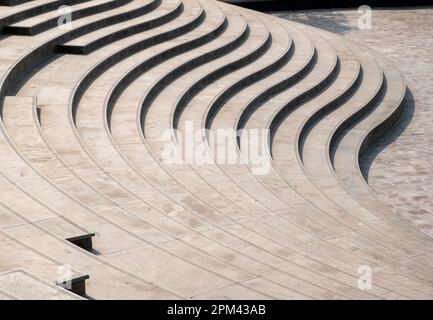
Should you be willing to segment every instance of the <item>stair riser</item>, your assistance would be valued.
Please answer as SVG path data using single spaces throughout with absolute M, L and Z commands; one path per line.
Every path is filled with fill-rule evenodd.
M 56 27 L 57 27 L 58 23 L 58 17 L 52 19 L 44 21 L 44 22 L 32 27 L 25 27 L 5 26 L 2 31 L 7 34 L 15 35 L 19 35 L 34 36 L 40 33 Z M 83 9 L 75 11 L 71 13 L 71 17 L 72 21 L 89 16 L 96 14 L 114 9 L 127 4 L 133 0 L 113 0 L 113 1 L 88 8 Z
M 285 105 L 277 112 L 275 116 L 270 123 L 269 127 L 270 133 L 270 151 L 272 155 L 272 148 L 273 140 L 280 124 L 281 124 L 290 112 L 302 105 L 309 102 L 312 99 L 316 97 L 326 90 L 337 78 L 340 71 L 340 61 L 338 60 L 336 65 L 330 74 L 317 85 L 309 89 L 303 93 L 296 97 Z M 338 103 L 343 97 L 340 96 L 339 98 L 335 100 L 332 104 Z
M 0 84 L 0 114 L 1 116 L 3 105 L 3 100 L 5 96 L 12 95 L 9 93 L 13 92 L 13 88 L 21 81 L 29 71 L 49 60 L 57 53 L 56 49 L 59 44 L 67 42 L 88 33 L 92 32 L 96 30 L 116 23 L 117 15 L 116 15 L 101 19 L 79 27 L 63 34 L 50 40 L 38 47 L 33 49 L 30 53 L 25 56 L 18 62 L 14 66 Z
M 56 50 L 60 53 L 71 54 L 88 54 L 93 52 L 99 49 L 112 43 L 122 39 L 139 33 L 145 31 L 152 29 L 167 23 L 175 19 L 180 16 L 183 11 L 183 5 L 181 5 L 166 15 L 157 18 L 131 27 L 127 29 L 119 31 L 103 37 L 99 39 L 92 42 L 85 46 L 79 46 L 59 45 Z
M 193 59 L 171 71 L 171 72 L 167 74 L 155 84 L 143 100 L 140 115 L 142 132 L 144 133 L 144 124 L 147 108 L 151 105 L 153 101 L 160 92 L 167 88 L 168 85 L 174 81 L 192 70 L 227 54 L 239 47 L 245 40 L 245 37 L 249 31 L 245 30 L 242 34 L 233 41 Z M 195 48 L 209 41 L 210 40 L 202 38 L 204 39 L 197 39 L 194 44 Z M 191 50 L 185 46 L 179 54 Z M 213 37 L 218 36 L 216 33 Z
M 405 103 L 401 102 L 390 116 L 371 131 L 368 134 L 364 139 L 361 145 L 359 152 L 359 159 L 367 149 L 373 144 L 386 134 L 395 124 L 400 118 L 401 113 L 403 109 L 404 104 Z
M 300 131 L 297 141 L 297 148 L 302 162 L 302 151 L 305 140 L 311 128 L 322 118 L 329 113 L 336 109 L 347 101 L 355 94 L 362 82 L 363 74 L 361 69 L 356 79 L 351 85 L 349 89 L 332 101 L 328 103 L 315 112 L 305 123 Z M 278 127 L 274 123 L 273 127 Z M 272 132 L 276 132 L 276 129 L 271 131 Z
M 331 137 L 329 145 L 329 149 L 330 159 L 334 159 L 335 152 L 337 147 L 340 140 L 344 135 L 346 130 L 350 127 L 357 123 L 362 117 L 367 115 L 367 114 L 375 109 L 385 96 L 386 90 L 386 80 L 384 79 L 380 88 L 371 100 L 362 107 L 345 119 L 334 132 Z
M 294 51 L 293 44 L 279 59 L 266 67 L 260 70 L 255 72 L 244 78 L 240 80 L 233 85 L 226 89 L 215 101 L 210 107 L 205 117 L 205 128 L 210 129 L 213 121 L 216 115 L 225 103 L 243 89 L 252 84 L 261 80 L 270 75 L 285 65 L 290 60 L 293 55 Z
M 202 13 L 190 22 L 180 27 L 133 44 L 117 52 L 101 62 L 89 72 L 86 75 L 82 80 L 75 91 L 72 104 L 72 115 L 75 123 L 75 117 L 77 108 L 83 94 L 93 81 L 111 67 L 132 55 L 150 47 L 175 38 L 185 34 L 193 30 L 199 26 L 204 22 L 205 18 L 204 12 L 200 12 Z
M 0 20 L 0 34 L 3 33 L 4 26 L 10 25 L 26 19 L 35 16 L 51 11 L 55 10 L 62 5 L 72 5 L 82 3 L 90 0 L 59 0 L 48 3 L 21 11 L 6 17 Z
M 243 111 L 241 115 L 237 124 L 237 131 L 243 128 L 251 116 L 263 103 L 271 98 L 275 95 L 282 92 L 290 87 L 294 85 L 306 77 L 313 69 L 317 62 L 317 52 L 315 51 L 313 56 L 303 68 L 298 72 L 294 75 L 275 85 L 266 90 L 251 101 L 246 107 Z M 327 78 L 313 89 L 307 91 L 293 100 L 292 102 L 295 104 L 305 100 L 309 99 L 317 93 L 315 92 L 319 92 L 334 78 Z M 291 107 L 287 104 L 283 109 Z M 238 137 L 238 145 L 240 145 L 240 137 Z

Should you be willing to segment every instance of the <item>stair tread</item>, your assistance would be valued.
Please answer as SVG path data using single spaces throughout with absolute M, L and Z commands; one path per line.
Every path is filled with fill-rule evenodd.
M 316 28 L 211 0 L 103 0 L 76 2 L 69 7 L 85 16 L 74 20 L 70 31 L 54 27 L 59 15 L 52 0 L 37 0 L 2 9 L 0 23 L 5 33 L 33 35 L 29 37 L 6 35 L 0 39 L 1 118 L 0 149 L 0 251 L 5 258 L 0 265 L 0 299 L 55 298 L 79 298 L 55 285 L 60 267 L 70 265 L 74 276 L 87 276 L 85 298 L 120 299 L 227 298 L 278 299 L 425 299 L 433 296 L 431 239 L 393 215 L 375 198 L 359 171 L 358 156 L 362 148 L 391 127 L 406 87 L 396 68 L 380 55 L 363 46 Z M 216 164 L 214 152 L 220 145 L 203 134 L 187 138 L 189 120 L 196 129 L 230 130 L 236 161 L 248 151 L 248 143 L 232 134 L 238 129 L 271 131 L 272 152 L 267 175 L 254 175 L 255 163 Z M 181 143 L 210 142 L 211 165 L 197 163 L 169 164 L 161 156 L 169 140 L 179 151 Z M 368 263 L 374 274 L 373 290 L 364 291 L 357 287 L 358 267 Z M 66 239 L 92 233 L 93 250 L 87 251 Z M 34 281 L 34 290 L 23 293 L 26 286 Z M 94 9 L 99 3 L 112 5 Z M 258 148 L 267 152 L 267 145 Z
M 154 10 L 144 16 L 142 16 L 132 19 L 99 29 L 72 40 L 62 45 L 65 46 L 85 46 L 90 44 L 103 37 L 111 34 L 120 30 L 126 30 L 139 24 L 144 22 L 151 21 L 155 19 L 163 16 L 170 12 L 175 11 L 182 2 L 179 0 L 175 0 L 171 1 L 164 1 L 161 6 Z M 151 3 L 148 1 L 136 1 L 135 6 L 140 7 L 144 4 Z

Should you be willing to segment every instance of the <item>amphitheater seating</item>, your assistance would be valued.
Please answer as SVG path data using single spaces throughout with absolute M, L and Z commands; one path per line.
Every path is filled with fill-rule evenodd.
M 403 78 L 392 63 L 368 48 L 322 30 L 212 0 L 101 0 L 83 1 L 0 1 L 0 116 L 0 299 L 173 299 L 425 299 L 433 297 L 433 240 L 387 209 L 375 196 L 359 170 L 359 156 L 398 120 L 406 87 Z M 183 147 L 189 143 L 204 146 L 199 152 L 208 162 L 166 163 L 164 156 L 168 144 L 186 159 L 190 154 Z M 227 140 L 235 146 L 233 163 L 220 162 L 216 155 L 225 145 L 210 135 L 215 132 L 228 132 Z M 255 130 L 265 143 L 259 145 L 260 154 L 246 162 L 240 160 L 250 155 L 248 135 Z M 58 5 L 70 5 L 72 16 L 71 29 L 58 28 Z M 373 286 L 365 291 L 359 287 L 359 267 L 367 265 L 372 269 Z M 72 291 L 63 290 L 58 273 L 66 267 L 71 268 Z M 264 165 L 265 172 L 257 175 L 258 165 Z M 191 123 L 198 134 L 191 136 Z

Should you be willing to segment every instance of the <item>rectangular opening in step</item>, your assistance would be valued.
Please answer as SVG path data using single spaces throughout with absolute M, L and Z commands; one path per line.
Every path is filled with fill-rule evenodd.
M 93 248 L 93 243 L 92 239 L 95 235 L 95 233 L 88 233 L 90 234 L 86 234 L 68 238 L 66 238 L 66 240 L 83 249 L 90 252 L 95 254 L 95 250 Z
M 89 275 L 84 275 L 78 277 L 72 278 L 61 282 L 57 282 L 56 285 L 65 289 L 73 293 L 83 297 L 86 297 L 86 285 L 85 281 L 89 279 Z

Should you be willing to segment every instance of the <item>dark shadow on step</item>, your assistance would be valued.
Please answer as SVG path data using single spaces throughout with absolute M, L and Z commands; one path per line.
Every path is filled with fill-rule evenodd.
M 360 159 L 360 168 L 365 180 L 368 182 L 368 178 L 370 169 L 374 161 L 377 157 L 386 147 L 399 138 L 402 133 L 403 133 L 410 123 L 414 115 L 415 109 L 415 101 L 412 92 L 408 87 L 403 103 L 402 111 L 399 119 L 394 125 L 388 133 L 387 133 L 366 150 Z

